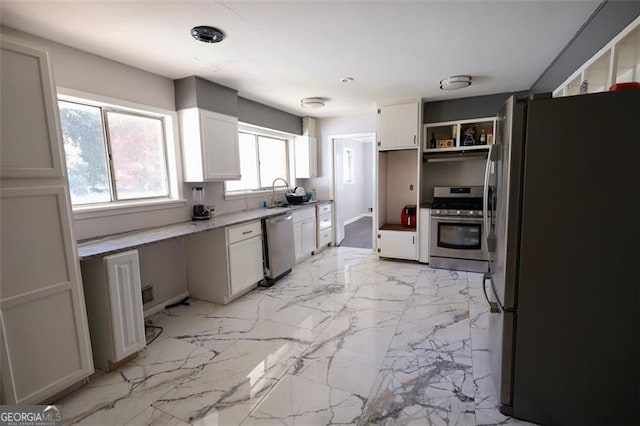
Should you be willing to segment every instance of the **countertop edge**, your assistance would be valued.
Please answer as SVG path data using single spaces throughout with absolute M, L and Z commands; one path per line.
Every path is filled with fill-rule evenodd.
M 152 228 L 127 232 L 122 234 L 110 235 L 90 240 L 76 244 L 80 261 L 95 256 L 101 256 L 167 240 L 178 238 L 205 231 L 223 228 L 287 213 L 302 208 L 308 208 L 323 204 L 333 203 L 333 200 L 319 200 L 312 203 L 267 209 L 262 208 L 225 214 L 206 220 L 184 222 Z

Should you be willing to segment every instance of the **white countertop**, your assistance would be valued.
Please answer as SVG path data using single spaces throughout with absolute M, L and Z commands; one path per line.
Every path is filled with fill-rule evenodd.
M 142 230 L 107 236 L 78 243 L 78 252 L 81 260 L 92 256 L 103 255 L 165 240 L 184 236 L 200 232 L 238 224 L 281 214 L 302 208 L 314 206 L 318 204 L 331 203 L 331 200 L 320 200 L 299 205 L 290 205 L 286 207 L 264 208 L 221 215 L 207 220 L 185 222 Z

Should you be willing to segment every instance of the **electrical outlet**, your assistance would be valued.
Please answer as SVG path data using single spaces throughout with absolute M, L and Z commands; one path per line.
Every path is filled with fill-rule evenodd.
M 152 285 L 148 285 L 142 288 L 142 298 L 143 304 L 146 304 L 153 301 L 154 299 L 154 292 L 153 287 Z
M 368 207 L 368 212 L 371 212 L 369 213 L 373 212 L 373 208 L 372 207 Z

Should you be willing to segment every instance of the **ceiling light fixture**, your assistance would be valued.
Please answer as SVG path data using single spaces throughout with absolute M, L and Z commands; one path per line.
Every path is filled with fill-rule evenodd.
M 340 77 L 340 82 L 345 83 L 349 83 L 354 81 L 354 78 L 352 77 L 342 77 L 341 79 Z
M 309 98 L 305 98 L 301 100 L 301 107 L 304 108 L 318 108 L 322 107 L 326 104 L 325 103 L 323 98 L 315 97 L 311 97 Z
M 219 29 L 214 27 L 208 26 L 196 26 L 191 29 L 191 35 L 197 40 L 207 43 L 219 43 L 225 38 L 225 34 Z
M 457 75 L 453 76 L 447 77 L 440 81 L 440 90 L 454 90 L 463 88 L 467 87 L 471 85 L 471 76 L 465 75 Z

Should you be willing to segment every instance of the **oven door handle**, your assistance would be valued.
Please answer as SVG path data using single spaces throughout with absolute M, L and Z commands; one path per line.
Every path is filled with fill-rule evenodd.
M 483 221 L 485 240 L 488 240 L 489 236 L 489 222 L 488 218 L 489 198 L 489 183 L 490 171 L 492 159 L 492 152 L 495 145 L 490 145 L 487 157 L 487 161 L 485 166 L 485 170 L 483 192 Z
M 431 218 L 436 220 L 442 223 L 458 223 L 463 222 L 478 223 L 483 224 L 483 219 L 479 217 L 457 216 L 451 216 L 431 215 Z

